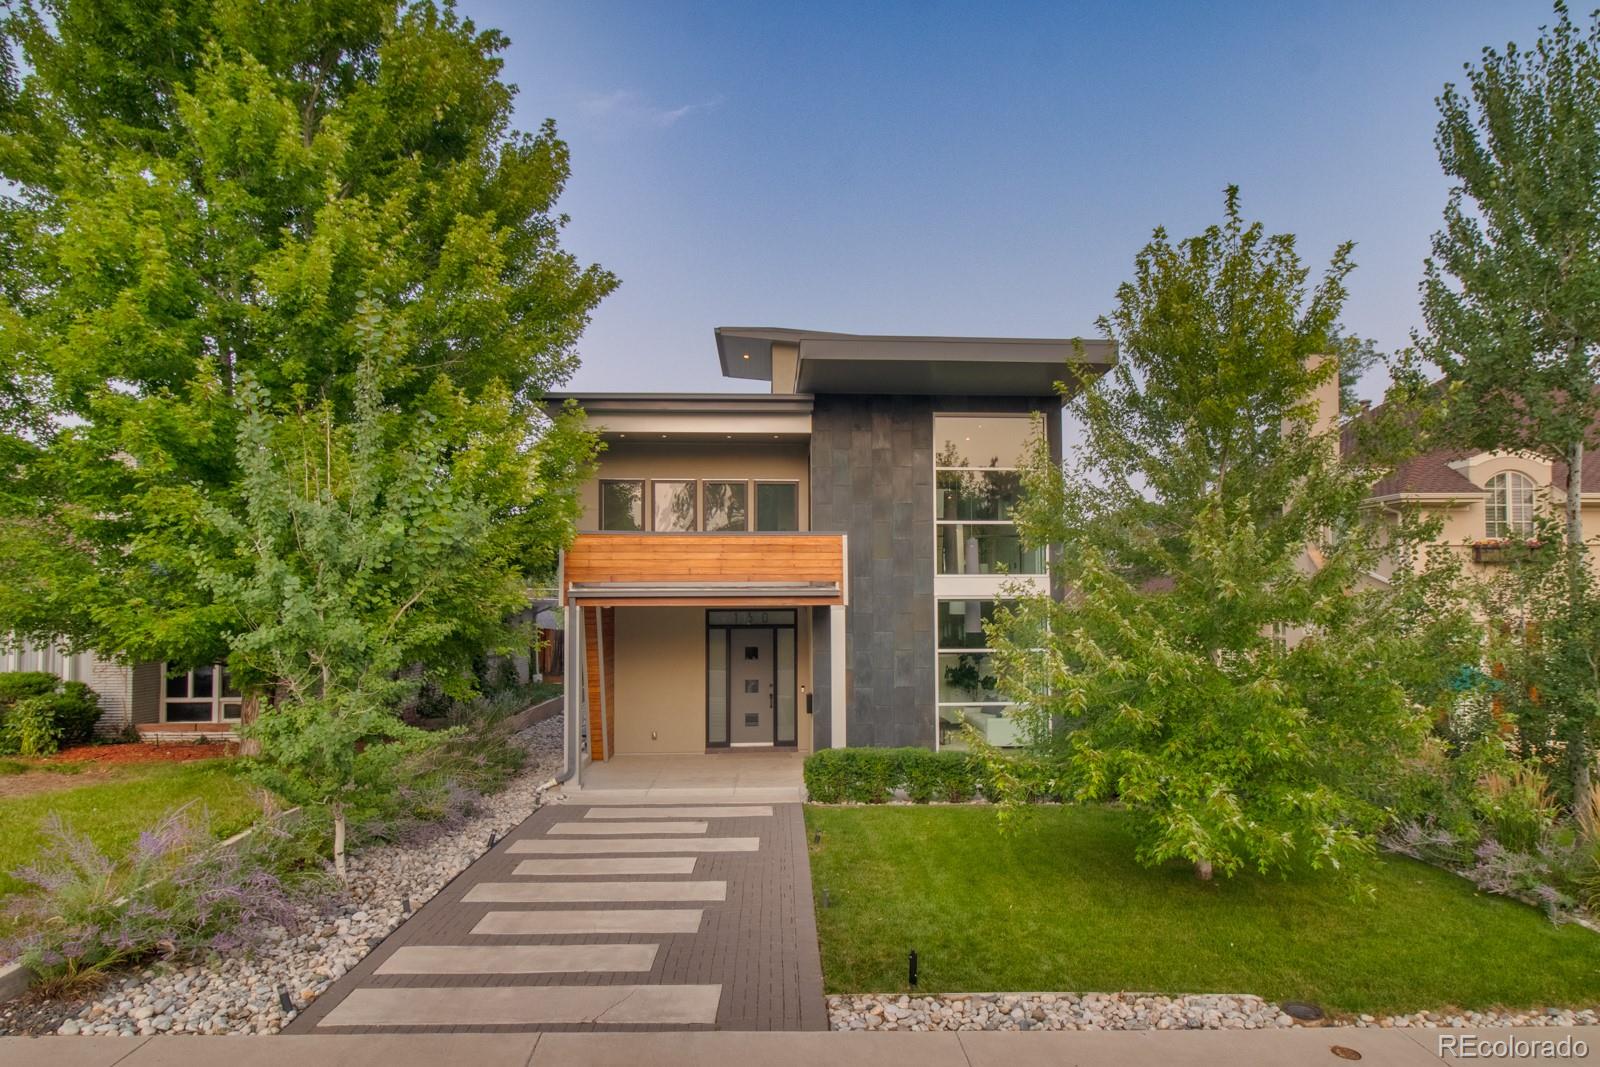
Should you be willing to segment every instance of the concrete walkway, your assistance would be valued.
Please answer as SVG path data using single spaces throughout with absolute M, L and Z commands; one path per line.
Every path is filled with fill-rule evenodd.
M 802 771 L 805 756 L 793 751 L 754 749 L 691 755 L 620 755 L 601 763 L 586 764 L 580 774 L 581 788 L 568 787 L 572 801 L 590 803 L 794 803 L 803 800 Z
M 1482 1063 L 1486 1057 L 1439 1055 L 1439 1038 L 1453 1034 L 1458 1040 L 1470 1031 L 1326 1029 L 1267 1031 L 964 1033 L 936 1034 L 799 1033 L 478 1034 L 337 1036 L 93 1038 L 61 1037 L 0 1039 L 0 1064 L 12 1067 L 209 1067 L 220 1062 L 232 1067 L 325 1067 L 416 1067 L 468 1063 L 476 1067 L 731 1067 L 1021 1067 L 1170 1067 L 1174 1064 L 1214 1067 L 1333 1067 L 1358 1060 L 1366 1067 L 1431 1067 Z M 1555 1064 L 1600 1061 L 1600 1035 L 1579 1027 L 1475 1031 L 1482 1040 L 1583 1041 L 1589 1044 L 1588 1058 L 1527 1056 L 1491 1059 L 1495 1064 Z
M 483 1033 L 554 1031 L 824 1030 L 827 1024 L 802 814 L 799 804 L 718 803 L 642 804 L 643 790 L 627 790 L 626 803 L 592 803 L 582 793 L 538 811 L 442 891 L 289 1025 L 290 1034 Z

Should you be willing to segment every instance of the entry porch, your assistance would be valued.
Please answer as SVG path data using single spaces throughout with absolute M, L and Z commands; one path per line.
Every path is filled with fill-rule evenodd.
M 843 642 L 844 537 L 836 534 L 652 534 L 584 533 L 563 560 L 569 746 L 579 783 L 587 789 L 601 766 L 626 758 L 635 779 L 664 777 L 662 788 L 697 788 L 701 783 L 732 788 L 744 774 L 752 787 L 760 776 L 748 762 L 729 781 L 730 756 L 766 752 L 776 757 L 770 765 L 797 767 L 799 759 L 832 736 L 833 694 L 843 690 L 842 659 L 829 653 Z

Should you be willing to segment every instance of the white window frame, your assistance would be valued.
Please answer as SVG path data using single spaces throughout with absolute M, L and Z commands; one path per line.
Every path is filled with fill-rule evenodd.
M 160 695 L 160 722 L 165 723 L 171 722 L 168 717 L 168 703 L 193 704 L 209 702 L 211 706 L 211 718 L 204 720 L 177 720 L 178 724 L 190 724 L 197 725 L 207 723 L 234 725 L 241 722 L 243 695 L 224 696 L 225 664 L 213 664 L 213 691 L 210 697 L 178 696 L 169 696 L 167 682 L 172 678 L 163 662 Z M 194 686 L 194 670 L 185 672 L 187 690 L 192 693 Z M 231 707 L 235 713 L 230 716 L 224 713 Z
M 1485 534 L 1489 539 L 1507 539 L 1532 536 L 1534 529 L 1536 483 L 1520 471 L 1503 471 L 1489 478 L 1485 484 L 1490 496 L 1486 503 Z
M 942 529 L 953 526 L 981 526 L 1018 528 L 1014 519 L 945 519 L 941 517 L 939 505 L 939 475 L 946 472 L 967 473 L 1013 473 L 1021 470 L 1020 466 L 941 466 L 938 461 L 938 423 L 941 418 L 1012 419 L 1032 420 L 1032 412 L 1017 413 L 973 412 L 936 412 L 932 414 L 934 432 L 933 497 L 933 516 L 935 529 L 934 562 L 936 581 L 940 578 L 966 578 L 975 576 L 956 572 L 939 572 L 939 552 Z M 980 574 L 975 577 L 1010 579 L 1017 578 L 1042 577 L 1047 574 L 1048 564 L 1046 560 L 1044 570 L 1009 572 L 1003 574 Z

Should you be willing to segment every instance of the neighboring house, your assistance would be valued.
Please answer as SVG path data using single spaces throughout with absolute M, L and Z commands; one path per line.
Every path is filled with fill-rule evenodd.
M 1015 740 L 994 682 L 982 628 L 1005 582 L 1021 580 L 1045 588 L 1045 557 L 1021 543 L 1011 517 L 1019 486 L 1018 465 L 1039 414 L 1053 455 L 1062 451 L 1061 381 L 1070 362 L 1092 378 L 1116 359 L 1108 342 L 987 338 L 869 336 L 780 329 L 723 327 L 714 332 L 724 376 L 770 382 L 769 394 L 576 394 L 552 396 L 550 406 L 576 400 L 606 444 L 596 479 L 584 486 L 581 530 L 562 563 L 569 744 L 594 761 L 627 754 L 695 753 L 738 747 L 920 746 L 934 748 L 956 739 L 961 721 L 972 721 L 997 745 Z
M 1481 577 L 1524 551 L 1536 534 L 1536 520 L 1541 514 L 1560 520 L 1566 504 L 1567 465 L 1527 453 L 1438 448 L 1410 458 L 1373 486 L 1368 505 L 1396 519 L 1401 511 L 1416 511 L 1440 521 L 1440 533 L 1426 551 L 1452 553 L 1460 559 L 1464 572 Z M 1591 542 L 1600 531 L 1600 456 L 1583 466 L 1580 505 L 1585 528 Z M 1340 418 L 1337 382 L 1330 382 L 1318 397 L 1320 424 L 1332 427 Z M 1347 454 L 1356 446 L 1355 428 L 1347 425 L 1342 437 L 1342 447 Z M 1382 562 L 1377 576 L 1387 580 L 1398 562 L 1391 558 Z M 1426 556 L 1419 554 L 1414 562 L 1420 566 Z M 1593 561 L 1600 568 L 1599 553 Z
M 55 647 L 40 647 L 25 643 L 0 653 L 0 671 L 46 671 L 67 680 L 85 681 L 98 695 L 102 714 L 95 731 L 102 736 L 120 733 L 133 725 L 146 740 L 191 739 L 209 735 L 230 733 L 240 714 L 241 695 L 232 685 L 225 668 L 218 666 L 202 668 L 167 677 L 162 663 L 142 663 L 131 667 L 88 651 L 70 654 Z

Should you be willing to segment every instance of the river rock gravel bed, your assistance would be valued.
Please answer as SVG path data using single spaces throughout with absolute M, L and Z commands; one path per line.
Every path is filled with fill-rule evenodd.
M 1600 1020 L 1597 1009 L 1554 1009 L 1520 1012 L 1431 1012 L 1379 1017 L 1367 1015 L 1321 1019 L 1309 1024 L 1296 1022 L 1279 1004 L 1251 995 L 1205 995 L 1165 996 L 1131 993 L 989 993 L 912 996 L 832 995 L 826 1000 L 833 1031 L 1089 1030 L 1275 1029 L 1303 1025 L 1409 1028 L 1596 1025 Z
M 176 1033 L 223 1034 L 269 1034 L 279 1032 L 302 1009 L 346 973 L 406 918 L 408 906 L 415 911 L 487 850 L 490 834 L 504 835 L 539 808 L 561 762 L 561 717 L 534 725 L 515 736 L 530 752 L 526 767 L 502 792 L 478 800 L 475 813 L 460 827 L 414 844 L 373 847 L 349 856 L 349 887 L 315 902 L 298 905 L 298 928 L 271 930 L 253 952 L 188 967 L 155 967 L 117 978 L 88 996 L 74 1000 L 21 999 L 0 1007 L 0 1034 L 137 1035 Z

